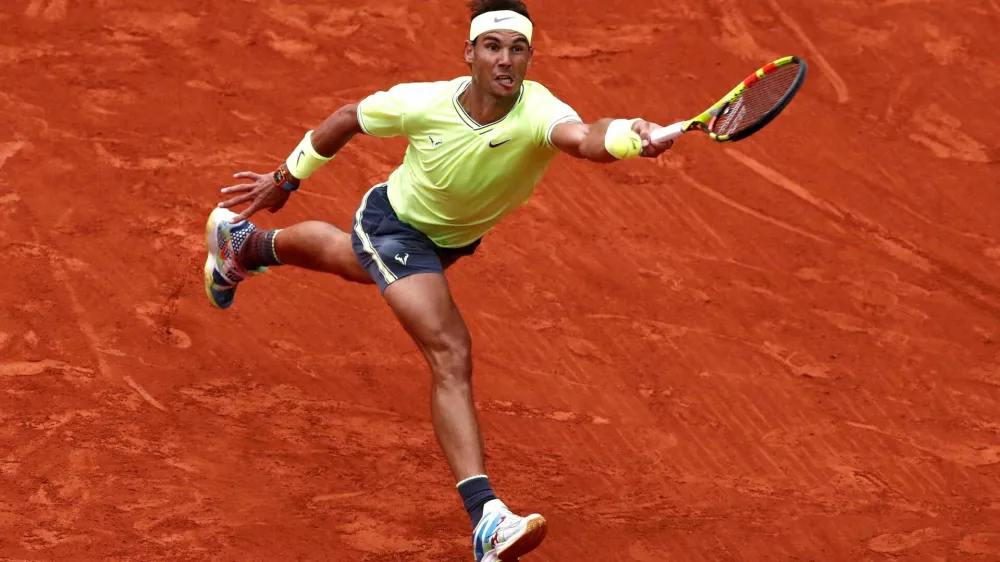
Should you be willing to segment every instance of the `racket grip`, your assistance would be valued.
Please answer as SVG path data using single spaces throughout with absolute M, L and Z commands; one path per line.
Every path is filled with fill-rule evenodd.
M 678 122 L 668 126 L 656 129 L 650 133 L 651 140 L 656 143 L 675 138 L 683 134 L 683 130 L 684 122 Z

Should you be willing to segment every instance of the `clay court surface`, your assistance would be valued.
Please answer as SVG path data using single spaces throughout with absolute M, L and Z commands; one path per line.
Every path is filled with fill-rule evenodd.
M 778 56 L 797 53 L 811 64 L 806 86 L 787 112 L 754 139 L 724 147 L 692 135 L 663 158 L 602 167 L 559 157 L 531 202 L 488 236 L 481 253 L 449 272 L 454 292 L 475 338 L 477 392 L 495 487 L 514 510 L 546 514 L 551 534 L 529 561 L 723 561 L 1000 560 L 1000 152 L 996 137 L 1000 83 L 1000 3 L 995 0 L 663 0 L 650 2 L 534 1 L 537 55 L 530 73 L 588 118 L 639 115 L 664 124 L 700 111 L 753 69 Z M 204 223 L 221 187 L 239 170 L 268 171 L 333 109 L 397 82 L 446 79 L 466 73 L 460 55 L 469 20 L 461 2 L 6 0 L 0 6 L 0 295 L 0 560 L 261 560 L 469 561 L 468 522 L 430 427 L 425 363 L 374 289 L 280 267 L 242 287 L 234 309 L 210 309 L 201 283 Z M 358 138 L 277 214 L 257 215 L 264 227 L 318 218 L 346 228 L 364 190 L 385 178 L 401 159 L 404 142 Z

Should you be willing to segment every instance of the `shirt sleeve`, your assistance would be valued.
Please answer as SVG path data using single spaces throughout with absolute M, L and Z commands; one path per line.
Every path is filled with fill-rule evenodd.
M 428 84 L 422 83 L 405 83 L 394 86 L 388 90 L 374 93 L 362 100 L 358 105 L 357 115 L 359 123 L 364 133 L 372 136 L 386 138 L 406 135 L 407 116 L 412 114 L 414 110 L 420 107 L 427 94 Z
M 540 87 L 536 99 L 530 100 L 528 106 L 531 113 L 533 136 L 535 143 L 540 147 L 553 148 L 551 137 L 552 131 L 558 124 L 570 122 L 582 122 L 582 120 L 572 107 L 557 98 L 548 90 Z

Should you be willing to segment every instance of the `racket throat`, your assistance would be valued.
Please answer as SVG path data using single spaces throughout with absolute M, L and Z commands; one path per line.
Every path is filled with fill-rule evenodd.
M 724 114 L 725 110 L 730 106 L 730 102 L 726 102 L 718 106 L 713 107 L 706 111 L 703 118 L 693 121 L 690 129 L 695 130 L 714 131 L 714 126 L 720 115 Z

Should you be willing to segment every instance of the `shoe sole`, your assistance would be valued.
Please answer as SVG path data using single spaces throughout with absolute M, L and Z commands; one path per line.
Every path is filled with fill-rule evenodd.
M 530 552 L 539 546 L 547 535 L 547 521 L 540 515 L 534 514 L 526 517 L 526 527 L 524 531 L 501 549 L 496 550 L 497 560 L 500 562 L 516 562 L 522 556 Z
M 204 268 L 204 278 L 206 294 L 212 306 L 218 309 L 223 309 L 215 300 L 211 290 L 213 283 L 213 274 L 219 251 L 215 228 L 220 220 L 226 220 L 229 218 L 221 216 L 232 213 L 222 208 L 216 208 L 211 213 L 206 223 L 206 244 L 208 251 L 208 256 Z

